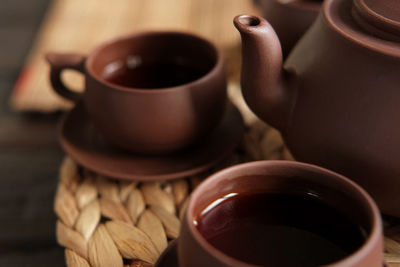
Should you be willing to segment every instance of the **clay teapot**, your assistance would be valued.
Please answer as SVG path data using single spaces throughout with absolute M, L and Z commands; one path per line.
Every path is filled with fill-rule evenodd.
M 316 19 L 322 4 L 323 0 L 291 0 L 287 1 L 277 0 L 253 0 L 256 4 L 261 9 L 263 17 L 268 20 L 268 21 L 273 27 L 280 39 L 284 57 L 286 57 L 293 47 L 314 21 Z
M 284 64 L 279 39 L 270 24 L 260 17 L 244 15 L 235 17 L 234 22 L 242 37 L 243 62 L 241 83 L 244 97 L 251 109 L 263 120 L 280 130 L 289 148 L 298 160 L 320 165 L 341 173 L 359 183 L 374 197 L 383 213 L 400 217 L 400 0 L 326 0 L 318 18 L 292 51 Z

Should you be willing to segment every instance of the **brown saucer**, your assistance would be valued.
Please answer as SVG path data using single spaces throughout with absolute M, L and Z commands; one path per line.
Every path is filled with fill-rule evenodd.
M 238 110 L 233 104 L 229 104 L 225 114 L 219 126 L 206 138 L 187 150 L 175 154 L 156 156 L 148 156 L 135 154 L 115 147 L 110 144 L 102 137 L 89 120 L 81 101 L 64 117 L 61 123 L 60 140 L 63 149 L 79 164 L 95 172 L 114 178 L 132 180 L 140 180 L 147 181 L 173 179 L 192 175 L 204 171 L 217 163 L 232 153 L 234 149 L 240 141 L 244 130 L 244 125 L 242 117 Z
M 156 262 L 155 267 L 177 267 L 179 266 L 177 252 L 177 240 L 174 240 L 164 251 Z

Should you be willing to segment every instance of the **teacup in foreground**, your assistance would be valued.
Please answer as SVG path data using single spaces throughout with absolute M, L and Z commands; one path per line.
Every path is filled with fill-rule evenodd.
M 86 57 L 74 54 L 48 54 L 47 59 L 51 65 L 51 73 L 50 77 L 53 88 L 57 93 L 65 98 L 75 101 L 82 99 L 89 116 L 98 130 L 112 143 L 120 147 L 139 153 L 159 154 L 172 152 L 186 148 L 212 131 L 219 122 L 224 113 L 226 101 L 226 80 L 222 56 L 213 44 L 202 38 L 191 34 L 175 32 L 145 32 L 110 41 L 101 45 Z M 61 72 L 66 69 L 74 69 L 85 74 L 85 91 L 82 95 L 67 88 L 61 80 Z
M 374 202 L 363 189 L 343 176 L 319 167 L 301 163 L 281 161 L 261 161 L 234 166 L 212 175 L 193 192 L 184 218 L 178 245 L 179 267 L 212 266 L 324 266 L 381 267 L 383 263 L 382 228 L 379 212 Z

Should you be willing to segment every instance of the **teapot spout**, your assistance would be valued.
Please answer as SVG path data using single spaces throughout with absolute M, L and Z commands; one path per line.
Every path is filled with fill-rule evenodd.
M 294 103 L 294 96 L 295 92 L 294 88 L 295 75 L 284 70 L 283 65 L 282 49 L 277 35 L 270 24 L 265 19 L 255 16 L 242 15 L 234 17 L 234 24 L 240 33 L 242 41 L 242 64 L 241 81 L 242 93 L 248 105 L 257 116 L 279 130 L 285 132 L 289 122 Z

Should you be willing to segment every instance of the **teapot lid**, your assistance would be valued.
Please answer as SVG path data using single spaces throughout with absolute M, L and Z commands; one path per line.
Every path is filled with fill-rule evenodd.
M 332 29 L 339 33 L 344 37 L 359 45 L 375 51 L 381 54 L 385 54 L 393 57 L 400 58 L 400 0 L 325 0 L 322 11 L 323 15 Z
M 396 41 L 400 40 L 400 0 L 353 0 L 353 8 L 352 13 L 353 17 L 359 25 L 361 27 L 365 30 L 384 39 Z

